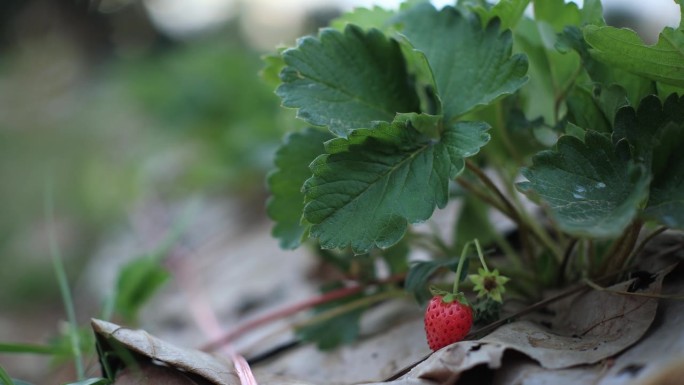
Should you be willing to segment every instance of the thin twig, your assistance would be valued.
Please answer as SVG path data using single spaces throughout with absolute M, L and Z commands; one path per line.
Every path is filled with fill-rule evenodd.
M 598 291 L 608 292 L 620 295 L 633 296 L 644 297 L 656 299 L 663 299 L 684 300 L 684 295 L 673 295 L 659 294 L 655 294 L 636 292 L 632 292 L 607 288 L 603 287 L 588 279 L 584 279 L 584 282 L 590 287 Z

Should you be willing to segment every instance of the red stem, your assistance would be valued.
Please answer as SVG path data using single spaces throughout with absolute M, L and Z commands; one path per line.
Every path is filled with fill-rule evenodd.
M 356 285 L 337 289 L 301 302 L 289 305 L 282 308 L 245 321 L 219 338 L 204 345 L 199 349 L 208 352 L 213 351 L 230 342 L 241 335 L 256 328 L 269 323 L 295 314 L 304 310 L 358 293 L 365 289 L 369 285 L 360 285 Z M 406 274 L 398 274 L 374 283 L 375 284 L 398 282 L 404 280 Z

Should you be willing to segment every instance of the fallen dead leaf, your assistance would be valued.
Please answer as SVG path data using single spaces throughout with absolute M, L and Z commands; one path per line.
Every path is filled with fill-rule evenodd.
M 179 348 L 155 337 L 142 330 L 134 330 L 101 320 L 93 319 L 91 323 L 100 347 L 100 361 L 114 362 L 113 357 L 117 357 L 121 352 L 122 347 L 134 357 L 143 359 L 136 359 L 136 366 L 141 365 L 161 376 L 169 373 L 160 365 L 154 365 L 149 369 L 146 364 L 152 360 L 181 372 L 189 381 L 192 376 L 196 376 L 210 384 L 217 385 L 239 385 L 240 381 L 231 362 L 225 359 L 197 350 Z M 178 384 L 186 383 L 190 384 L 202 382 L 178 382 Z M 151 383 L 167 383 L 163 381 L 152 381 Z M 132 385 L 137 382 L 127 382 Z M 186 377 L 186 373 L 191 375 Z
M 116 385 L 141 385 L 154 384 L 177 385 L 210 385 L 211 383 L 201 378 L 192 378 L 186 373 L 182 372 L 170 367 L 158 365 L 151 362 L 137 362 L 135 366 L 123 368 L 116 376 L 114 383 Z
M 655 317 L 659 299 L 640 296 L 619 295 L 608 291 L 591 290 L 573 297 L 557 306 L 557 312 L 550 328 L 528 321 L 521 321 L 504 325 L 479 341 L 500 344 L 523 353 L 539 362 L 543 368 L 558 369 L 584 364 L 593 364 L 607 357 L 613 356 L 637 342 L 649 328 Z M 663 278 L 674 269 L 674 265 L 657 272 L 652 283 L 638 293 L 657 294 L 661 293 Z M 612 286 L 608 290 L 627 291 L 636 279 L 632 279 Z
M 548 379 L 566 378 L 565 382 L 553 381 L 549 383 L 568 384 L 584 383 L 587 379 L 597 379 L 601 373 L 605 373 L 605 368 L 588 366 L 578 371 L 571 368 L 579 365 L 593 364 L 624 351 L 642 338 L 654 320 L 659 299 L 645 297 L 627 296 L 605 291 L 592 290 L 572 297 L 557 313 L 550 328 L 525 320 L 505 325 L 478 341 L 463 341 L 446 347 L 436 352 L 397 381 L 381 383 L 396 385 L 421 384 L 456 384 L 462 373 L 482 364 L 491 369 L 500 369 L 505 351 L 510 350 L 518 351 L 533 360 L 522 359 L 521 370 L 500 374 L 497 383 L 542 384 Z M 652 283 L 636 291 L 642 293 L 657 294 L 661 292 L 664 277 L 674 269 L 674 265 L 657 272 Z M 629 280 L 610 287 L 610 290 L 627 291 L 635 280 Z

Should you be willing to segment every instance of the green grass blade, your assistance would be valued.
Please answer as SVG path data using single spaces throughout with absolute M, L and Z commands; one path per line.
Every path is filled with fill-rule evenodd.
M 27 344 L 19 343 L 0 343 L 0 352 L 4 353 L 21 354 L 25 353 L 28 354 L 38 354 L 51 355 L 55 354 L 59 352 L 59 350 L 52 346 L 44 345 Z
M 14 382 L 9 375 L 0 364 L 0 385 L 14 385 Z
M 85 379 L 85 372 L 82 360 L 82 354 L 78 332 L 78 325 L 76 320 L 75 309 L 66 273 L 58 244 L 52 227 L 54 224 L 54 206 L 52 185 L 51 181 L 48 181 L 45 194 L 45 209 L 46 219 L 51 228 L 48 232 L 50 253 L 55 273 L 70 327 L 68 332 L 70 339 L 72 351 L 74 358 L 76 372 L 79 380 Z

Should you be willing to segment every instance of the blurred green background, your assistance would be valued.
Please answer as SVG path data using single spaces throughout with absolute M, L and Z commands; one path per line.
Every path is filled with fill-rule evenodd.
M 249 44 L 237 11 L 203 30 L 199 25 L 190 33 L 167 30 L 153 19 L 154 15 L 146 5 L 136 1 L 4 0 L 0 6 L 0 246 L 0 305 L 3 313 L 36 305 L 37 301 L 60 301 L 48 253 L 48 231 L 54 231 L 71 279 L 77 277 L 84 263 L 111 228 L 125 226 L 132 210 L 148 201 L 172 202 L 191 195 L 236 199 L 254 207 L 255 216 L 263 216 L 264 178 L 283 133 L 293 128 L 292 113 L 281 109 L 272 87 L 258 77 L 263 51 Z M 55 205 L 55 226 L 46 223 L 45 197 L 50 185 Z M 293 37 L 302 31 L 294 29 L 288 33 Z

